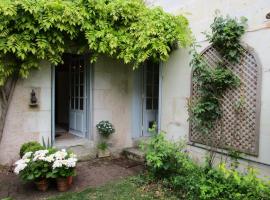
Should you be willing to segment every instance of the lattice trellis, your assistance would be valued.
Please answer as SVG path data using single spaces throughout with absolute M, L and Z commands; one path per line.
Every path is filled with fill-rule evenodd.
M 233 65 L 224 60 L 216 50 L 211 46 L 210 46 L 202 52 L 202 55 L 209 66 L 216 67 L 218 62 L 223 61 L 226 63 L 228 68 L 234 72 L 241 80 L 241 85 L 237 88 L 228 90 L 223 96 L 222 101 L 222 106 L 223 116 L 216 124 L 210 134 L 206 135 L 202 133 L 196 132 L 191 122 L 190 126 L 190 138 L 191 142 L 199 143 L 207 145 L 210 142 L 220 148 L 227 149 L 234 149 L 241 152 L 253 155 L 258 155 L 259 144 L 260 98 L 261 76 L 261 69 L 253 53 L 249 50 L 243 48 L 243 54 L 239 64 Z M 198 88 L 194 82 L 192 82 L 192 99 L 198 98 Z M 237 110 L 236 103 L 242 100 L 243 103 L 239 110 L 238 108 Z

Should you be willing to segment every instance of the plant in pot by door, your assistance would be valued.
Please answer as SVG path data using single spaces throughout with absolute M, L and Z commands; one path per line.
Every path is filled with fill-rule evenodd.
M 77 160 L 76 156 L 72 153 L 68 153 L 66 150 L 62 149 L 61 151 L 57 151 L 54 155 L 55 160 L 54 161 L 52 167 L 52 171 L 49 177 L 56 178 L 57 186 L 58 191 L 59 191 L 63 192 L 68 190 L 72 183 L 72 177 L 75 176 L 75 169 L 77 161 Z
M 101 141 L 98 145 L 98 156 L 99 158 L 108 157 L 110 156 L 110 151 L 108 149 L 108 145 L 104 140 L 102 143 Z
M 109 121 L 100 121 L 96 126 L 97 129 L 99 134 L 101 135 L 101 141 L 98 145 L 98 157 L 105 157 L 110 156 L 110 152 L 109 152 L 107 140 L 109 139 L 110 135 L 114 133 L 115 131 L 114 127 L 113 126 Z
M 29 182 L 33 181 L 35 184 L 38 190 L 42 191 L 46 191 L 48 188 L 48 174 L 50 173 L 51 169 L 51 163 L 52 163 L 54 159 L 52 155 L 52 154 L 54 150 L 37 150 L 39 151 L 31 152 L 26 152 L 21 159 L 16 162 L 14 172 L 19 175 L 22 180 L 28 182 Z

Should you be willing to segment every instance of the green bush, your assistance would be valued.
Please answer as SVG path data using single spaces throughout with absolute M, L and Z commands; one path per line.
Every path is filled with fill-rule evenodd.
M 26 152 L 31 152 L 29 151 L 33 152 L 39 150 L 45 149 L 41 144 L 35 141 L 31 141 L 26 143 L 25 143 L 21 146 L 20 151 L 20 155 L 21 159 L 22 157 Z
M 144 149 L 146 152 L 146 161 L 150 176 L 159 181 L 161 180 L 164 186 L 171 188 L 176 193 L 180 199 L 195 200 L 270 200 L 270 183 L 267 182 L 258 178 L 257 175 L 253 169 L 248 169 L 246 173 L 239 172 L 234 169 L 227 169 L 224 163 L 221 163 L 218 168 L 210 168 L 196 164 L 189 156 L 185 150 L 183 142 L 176 143 L 166 140 L 165 133 L 155 134 L 147 145 L 143 145 Z

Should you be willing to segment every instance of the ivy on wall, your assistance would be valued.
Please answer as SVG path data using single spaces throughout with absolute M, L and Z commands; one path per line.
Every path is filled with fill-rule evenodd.
M 116 58 L 124 60 L 125 63 L 131 63 L 134 67 L 138 67 L 143 62 L 148 59 L 165 61 L 176 44 L 182 48 L 192 43 L 191 32 L 189 28 L 187 19 L 183 16 L 174 16 L 166 13 L 160 8 L 147 8 L 142 0 L 31 0 L 1 0 L 0 5 L 0 86 L 4 84 L 6 80 L 14 74 L 18 73 L 21 77 L 28 77 L 30 70 L 37 68 L 40 60 L 44 59 L 48 60 L 55 65 L 62 62 L 62 57 L 63 53 L 68 52 L 70 48 L 76 46 L 79 53 L 90 51 L 92 54 L 92 61 L 95 61 L 98 54 L 106 54 Z
M 194 125 L 196 131 L 206 134 L 210 133 L 218 119 L 220 119 L 222 115 L 221 102 L 223 94 L 230 88 L 236 87 L 240 85 L 240 79 L 228 69 L 225 62 L 221 62 L 215 67 L 210 67 L 200 54 L 198 54 L 194 49 L 193 54 L 193 58 L 190 64 L 193 69 L 193 80 L 198 88 L 199 97 L 195 99 L 191 99 L 189 103 L 190 122 Z M 242 48 L 240 42 L 242 36 L 245 32 L 247 19 L 241 18 L 240 20 L 228 17 L 217 16 L 211 26 L 211 33 L 206 35 L 208 40 L 221 55 L 231 64 L 236 64 L 240 61 Z

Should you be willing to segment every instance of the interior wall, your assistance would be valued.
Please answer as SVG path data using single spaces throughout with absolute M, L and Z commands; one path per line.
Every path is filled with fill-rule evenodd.
M 57 71 L 56 74 L 56 92 L 55 90 L 56 98 L 56 123 L 59 124 L 68 124 L 69 122 L 69 75 L 68 70 L 64 70 L 66 71 Z

